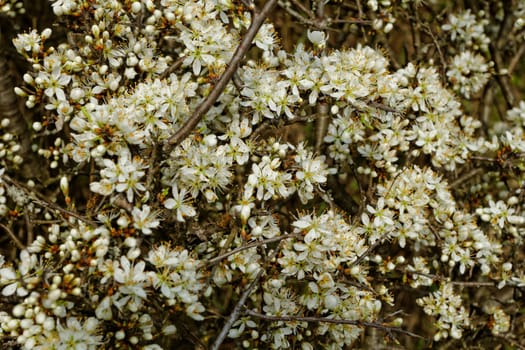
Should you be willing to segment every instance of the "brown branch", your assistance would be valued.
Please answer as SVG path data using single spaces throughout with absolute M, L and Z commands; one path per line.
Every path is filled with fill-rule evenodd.
M 509 64 L 507 73 L 510 77 L 516 67 L 516 66 L 521 60 L 522 55 L 525 53 L 525 44 L 522 44 L 519 49 L 517 53 L 514 55 Z
M 290 0 L 291 2 L 292 3 L 305 13 L 307 14 L 310 19 L 314 19 L 315 17 L 314 13 L 300 2 L 301 1 L 295 0 Z
M 407 273 L 415 275 L 418 275 L 429 278 L 436 281 L 445 282 L 450 284 L 455 285 L 466 287 L 495 287 L 498 285 L 494 282 L 470 281 L 452 281 L 448 278 L 442 276 L 431 274 L 415 271 L 407 271 Z
M 508 108 L 514 107 L 516 102 L 516 97 L 508 74 L 503 75 L 498 73 L 496 76 L 496 80 L 501 88 L 502 94 L 506 102 Z M 504 68 L 504 64 L 500 52 L 498 48 L 494 47 L 494 45 L 490 45 L 490 50 L 492 55 L 494 59 L 493 61 L 496 72 L 501 72 Z
M 308 26 L 311 26 L 318 29 L 319 27 L 319 23 L 316 23 L 315 20 L 306 18 L 298 12 L 291 8 L 291 2 L 279 1 L 278 3 L 281 8 L 285 10 L 288 14 L 298 20 L 299 22 Z
M 133 204 L 127 201 L 126 197 L 123 195 L 121 194 L 117 196 L 113 198 L 112 197 L 111 204 L 112 204 L 119 208 L 123 209 L 130 213 L 133 211 Z
M 309 18 L 307 18 L 292 8 L 291 7 L 292 4 L 289 2 L 280 0 L 277 4 L 283 9 L 292 17 L 298 20 L 302 24 L 308 27 L 314 28 L 316 29 L 336 32 L 340 31 L 336 28 L 328 27 L 328 22 L 324 19 L 315 18 L 315 15 L 310 11 L 308 11 L 309 15 Z M 293 4 L 298 6 L 299 2 L 295 1 Z M 330 23 L 333 23 L 333 20 L 329 20 Z
M 50 201 L 43 195 L 37 192 L 35 192 L 27 188 L 23 185 L 12 179 L 8 176 L 4 174 L 1 178 L 8 183 L 18 188 L 24 192 L 34 203 L 41 206 L 45 208 L 56 210 L 66 217 L 71 216 L 76 218 L 79 220 L 89 224 L 93 226 L 98 226 L 97 222 L 89 219 L 71 210 L 65 209 L 55 203 Z
M 370 101 L 369 104 L 371 106 L 378 109 L 388 112 L 399 114 L 403 113 L 402 111 L 394 108 L 392 108 L 381 103 L 376 102 L 374 101 Z
M 247 315 L 269 321 L 299 322 L 319 323 L 323 323 L 342 324 L 352 325 L 360 327 L 367 327 L 379 329 L 389 333 L 393 332 L 407 335 L 413 337 L 421 339 L 426 339 L 419 335 L 401 328 L 388 326 L 383 324 L 373 322 L 369 322 L 357 320 L 338 319 L 319 317 L 311 317 L 289 316 L 274 316 L 266 315 L 250 310 L 246 310 L 245 312 Z
M 237 248 L 223 254 L 221 254 L 215 257 L 210 259 L 206 262 L 202 264 L 197 268 L 201 268 L 213 265 L 222 260 L 230 256 L 240 252 L 251 248 L 260 246 L 271 243 L 280 241 L 288 238 L 299 237 L 295 234 L 287 234 L 263 240 L 250 243 Z
M 210 348 L 210 350 L 218 350 L 223 342 L 229 331 L 235 322 L 238 318 L 241 312 L 243 306 L 255 287 L 263 273 L 265 269 L 261 268 L 255 278 L 241 296 L 230 316 L 224 325 L 215 341 Z
M 439 45 L 438 41 L 431 28 L 430 25 L 424 25 L 423 28 L 431 38 L 437 50 L 441 63 L 441 75 L 443 80 L 446 81 L 446 73 L 447 63 L 440 45 Z
M 359 265 L 375 248 L 381 244 L 384 240 L 378 239 L 373 243 L 373 244 L 369 246 L 365 252 L 361 255 L 353 262 L 352 263 L 353 266 Z
M 368 20 L 356 19 L 333 19 L 329 20 L 330 25 L 331 24 L 343 23 L 344 24 L 355 24 L 368 25 L 372 25 L 372 21 Z
M 162 73 L 159 77 L 161 80 L 166 78 L 178 68 L 183 62 L 186 57 L 187 56 L 181 56 L 169 67 L 163 72 Z
M 492 40 L 488 48 L 493 59 L 495 71 L 499 73 L 506 68 L 501 53 L 504 48 L 508 46 L 509 32 L 512 27 L 512 17 L 511 13 L 507 8 L 503 7 L 503 12 L 504 16 L 499 28 L 497 35 L 497 40 Z M 497 74 L 496 79 L 501 89 L 504 98 L 507 104 L 508 109 L 514 107 L 517 99 L 512 84 L 510 74 Z
M 148 170 L 147 175 L 146 184 L 146 188 L 148 191 L 152 189 L 152 184 L 154 183 L 156 175 L 157 175 L 159 171 L 161 166 L 161 162 L 158 162 L 159 154 L 159 145 L 158 141 L 153 143 L 153 147 L 151 150 L 150 157 L 151 161 L 151 165 Z
M 9 236 L 13 241 L 17 247 L 21 250 L 25 249 L 26 248 L 24 245 L 16 236 L 11 230 L 10 228 L 5 225 L 1 223 L 0 222 L 0 227 L 4 229 L 4 230 Z
M 329 107 L 327 103 L 318 103 L 317 107 L 317 111 L 320 117 L 316 119 L 315 128 L 315 144 L 314 148 L 316 153 L 319 153 L 323 144 L 325 135 L 326 136 L 330 119 L 329 111 Z
M 234 308 L 228 319 L 221 330 L 221 331 L 213 344 L 210 348 L 210 350 L 218 350 L 226 337 L 229 331 L 235 322 L 239 317 L 241 313 L 242 309 L 248 298 L 252 292 L 265 271 L 265 269 L 261 267 L 258 272 L 254 279 L 243 293 Z M 268 257 L 268 261 L 272 261 L 280 250 L 280 247 L 283 241 L 281 240 L 278 246 Z
M 196 126 L 202 118 L 209 110 L 219 97 L 238 68 L 242 59 L 251 46 L 253 40 L 261 26 L 272 9 L 278 0 L 268 0 L 262 10 L 254 15 L 250 26 L 246 34 L 237 48 L 225 71 L 211 92 L 197 108 L 190 117 L 178 131 L 169 138 L 164 146 L 164 151 L 168 152 L 186 138 Z
M 521 344 L 517 341 L 514 339 L 509 338 L 513 335 L 511 335 L 507 336 L 498 334 L 493 334 L 494 337 L 504 340 L 512 346 L 517 348 L 521 350 L 525 350 L 525 346 Z
M 24 209 L 24 216 L 26 225 L 27 235 L 26 234 L 27 237 L 26 242 L 29 244 L 34 241 L 33 224 L 33 220 L 31 220 L 29 209 L 26 206 Z
M 452 189 L 458 186 L 467 181 L 471 178 L 485 171 L 481 168 L 476 168 L 471 171 L 457 179 L 451 183 L 449 184 L 449 188 Z

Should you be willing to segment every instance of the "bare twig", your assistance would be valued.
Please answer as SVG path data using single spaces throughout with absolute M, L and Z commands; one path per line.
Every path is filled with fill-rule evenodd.
M 497 40 L 491 42 L 489 49 L 492 56 L 496 72 L 501 72 L 505 67 L 505 63 L 503 62 L 502 51 L 507 46 L 509 35 L 508 37 L 508 32 L 512 26 L 512 18 L 511 11 L 504 7 L 503 12 L 504 16 L 499 28 L 497 35 Z M 517 99 L 511 82 L 510 75 L 497 74 L 496 79 L 500 87 L 508 108 L 514 107 Z
M 440 45 L 439 45 L 438 41 L 431 28 L 430 25 L 424 25 L 423 27 L 429 35 L 431 38 L 438 52 L 439 57 L 441 62 L 441 75 L 443 80 L 445 80 L 446 76 L 446 71 L 447 63 Z
M 424 273 L 416 271 L 406 271 L 409 273 L 414 275 L 418 275 L 426 277 L 436 281 L 439 281 L 449 283 L 453 285 L 456 285 L 466 287 L 496 287 L 497 283 L 493 282 L 471 281 L 453 281 L 446 277 L 432 274 Z
M 504 98 L 507 104 L 507 107 L 511 108 L 515 105 L 516 99 L 509 75 L 505 75 L 497 74 L 496 79 L 501 89 Z M 503 60 L 500 53 L 500 50 L 492 45 L 490 45 L 490 50 L 494 60 L 495 71 L 500 72 L 504 67 Z
M 281 8 L 285 10 L 288 14 L 298 20 L 300 23 L 309 27 L 321 30 L 334 31 L 336 32 L 340 30 L 330 27 L 328 22 L 335 23 L 331 20 L 328 21 L 323 19 L 322 20 L 316 19 L 313 13 L 309 10 L 309 18 L 304 16 L 292 8 L 290 2 L 280 0 L 278 3 Z M 293 3 L 297 4 L 298 2 Z
M 278 1 L 279 6 L 283 9 L 291 16 L 299 21 L 300 23 L 319 29 L 319 23 L 316 23 L 314 19 L 310 19 L 305 17 L 298 12 L 291 8 L 290 3 L 285 1 Z
M 221 331 L 213 344 L 210 348 L 210 350 L 218 350 L 220 346 L 223 342 L 232 326 L 239 317 L 241 313 L 242 309 L 244 305 L 265 271 L 265 269 L 261 267 L 258 272 L 254 279 L 243 293 L 234 308 L 228 319 L 221 330 Z M 280 250 L 280 247 L 283 241 L 284 240 L 280 240 L 278 247 L 268 256 L 268 261 L 272 261 Z
M 308 8 L 301 3 L 300 1 L 296 0 L 290 0 L 291 2 L 305 13 L 307 14 L 310 19 L 314 19 L 315 17 L 314 13 Z
M 33 229 L 33 224 L 30 215 L 29 209 L 26 206 L 24 209 L 24 216 L 26 225 L 27 235 L 26 241 L 28 244 L 32 242 L 33 242 L 34 238 Z
M 398 114 L 402 113 L 402 111 L 392 108 L 381 103 L 375 102 L 376 101 L 372 101 L 368 103 L 370 104 L 369 105 L 375 108 L 388 112 L 390 112 Z
M 299 322 L 320 323 L 324 323 L 343 324 L 352 325 L 360 327 L 367 327 L 379 329 L 385 331 L 389 333 L 398 333 L 421 339 L 426 339 L 419 335 L 401 328 L 388 326 L 384 324 L 355 320 L 338 319 L 319 317 L 311 317 L 289 316 L 274 316 L 266 315 L 250 310 L 246 310 L 245 312 L 247 315 L 269 321 Z
M 115 197 L 112 200 L 111 204 L 112 204 L 131 213 L 133 211 L 133 207 L 132 203 L 128 202 L 124 195 L 119 195 Z
M 332 19 L 328 21 L 331 23 L 337 24 L 338 23 L 349 24 L 355 24 L 368 25 L 372 25 L 372 21 L 368 20 L 356 19 Z
M 158 160 L 159 156 L 159 143 L 157 142 L 153 142 L 153 147 L 150 154 L 151 165 L 148 170 L 147 174 L 146 185 L 146 189 L 150 190 L 157 174 L 158 174 L 161 164 Z
M 358 9 L 358 13 L 359 19 L 363 18 L 364 16 L 363 10 L 360 0 L 356 0 L 356 4 Z
M 278 0 L 268 0 L 262 10 L 254 15 L 252 22 L 247 32 L 236 50 L 225 71 L 211 92 L 197 108 L 191 116 L 179 130 L 169 138 L 164 146 L 164 151 L 168 152 L 174 147 L 187 137 L 219 97 L 238 68 L 243 57 L 251 46 L 253 40 L 261 26 L 272 9 Z
M 164 79 L 166 78 L 178 68 L 183 62 L 186 57 L 185 56 L 181 56 L 169 67 L 159 76 L 160 79 Z
M 93 226 L 98 226 L 97 222 L 89 219 L 71 210 L 65 209 L 49 200 L 43 195 L 37 192 L 35 192 L 27 188 L 23 185 L 12 179 L 8 176 L 4 174 L 0 177 L 8 183 L 18 188 L 24 192 L 28 197 L 32 199 L 34 203 L 43 207 L 52 209 L 57 211 L 61 213 L 66 216 L 71 216 L 76 218 L 79 220 L 89 224 Z
M 234 85 L 239 92 L 241 92 L 243 88 L 243 83 L 238 74 L 236 73 L 235 73 L 232 78 L 232 81 Z
M 495 337 L 503 340 L 510 344 L 512 346 L 517 348 L 521 350 L 525 350 L 525 346 L 521 344 L 517 341 L 515 339 L 511 339 L 510 336 L 508 336 L 496 334 Z
M 488 138 L 488 132 L 491 118 L 491 114 L 493 109 L 494 91 L 493 86 L 495 83 L 492 79 L 485 87 L 482 99 L 481 100 L 481 107 L 480 105 L 481 112 L 481 116 L 480 120 L 483 124 L 484 127 L 480 128 L 482 133 Z
M 320 117 L 316 119 L 315 128 L 315 152 L 319 153 L 328 129 L 328 125 L 330 120 L 329 111 L 329 107 L 327 103 L 318 103 L 317 108 L 317 112 Z
M 198 267 L 201 268 L 207 266 L 213 265 L 222 260 L 230 256 L 240 252 L 251 248 L 256 247 L 290 238 L 297 237 L 297 234 L 287 234 L 263 240 L 250 243 L 237 248 L 225 253 L 219 255 L 209 260 L 200 266 Z
M 378 239 L 373 243 L 373 244 L 368 247 L 366 251 L 355 260 L 355 261 L 351 264 L 355 266 L 361 263 L 375 248 L 381 244 L 384 240 Z
M 256 276 L 256 277 L 250 284 L 246 290 L 244 291 L 229 317 L 215 341 L 210 348 L 210 350 L 218 350 L 220 346 L 223 342 L 229 331 L 235 322 L 238 318 L 242 310 L 243 306 L 255 287 L 263 273 L 265 269 L 261 268 Z
M 516 66 L 521 60 L 521 58 L 525 52 L 525 44 L 522 44 L 519 49 L 517 53 L 514 55 L 509 64 L 507 75 L 511 76 Z
M 451 183 L 449 184 L 449 188 L 452 189 L 460 185 L 471 178 L 485 171 L 483 168 L 476 168 L 474 169 L 468 173 L 457 179 Z
M 13 241 L 17 247 L 21 250 L 25 249 L 25 247 L 24 245 L 16 236 L 11 230 L 10 228 L 5 225 L 1 223 L 0 222 L 0 227 L 4 229 L 4 230 L 9 236 Z

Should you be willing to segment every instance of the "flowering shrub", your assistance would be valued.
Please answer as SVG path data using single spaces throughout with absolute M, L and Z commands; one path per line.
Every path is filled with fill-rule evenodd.
M 525 23 L 525 2 L 480 1 L 467 8 L 441 1 L 350 1 L 132 0 L 61 0 L 34 2 L 46 10 L 48 23 L 37 23 L 29 3 L 0 0 L 0 21 L 11 26 L 13 53 L 0 57 L 3 72 L 0 78 L 0 227 L 4 233 L 0 254 L 0 337 L 7 348 L 34 349 L 290 348 L 315 349 L 452 346 L 483 347 L 501 344 L 523 349 L 525 268 L 524 261 L 525 101 L 521 101 Z

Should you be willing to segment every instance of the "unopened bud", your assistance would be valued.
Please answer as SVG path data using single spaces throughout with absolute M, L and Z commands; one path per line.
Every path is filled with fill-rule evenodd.
M 69 191 L 69 184 L 68 180 L 66 176 L 63 176 L 60 180 L 60 188 L 65 197 L 68 197 Z

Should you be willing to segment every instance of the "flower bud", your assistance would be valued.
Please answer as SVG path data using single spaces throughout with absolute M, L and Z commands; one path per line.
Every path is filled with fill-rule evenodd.
M 63 176 L 60 180 L 60 188 L 65 197 L 68 197 L 69 191 L 69 185 L 68 180 L 66 176 Z
M 52 29 L 50 28 L 46 28 L 42 31 L 41 36 L 41 38 L 44 40 L 50 39 L 49 38 L 52 34 Z

